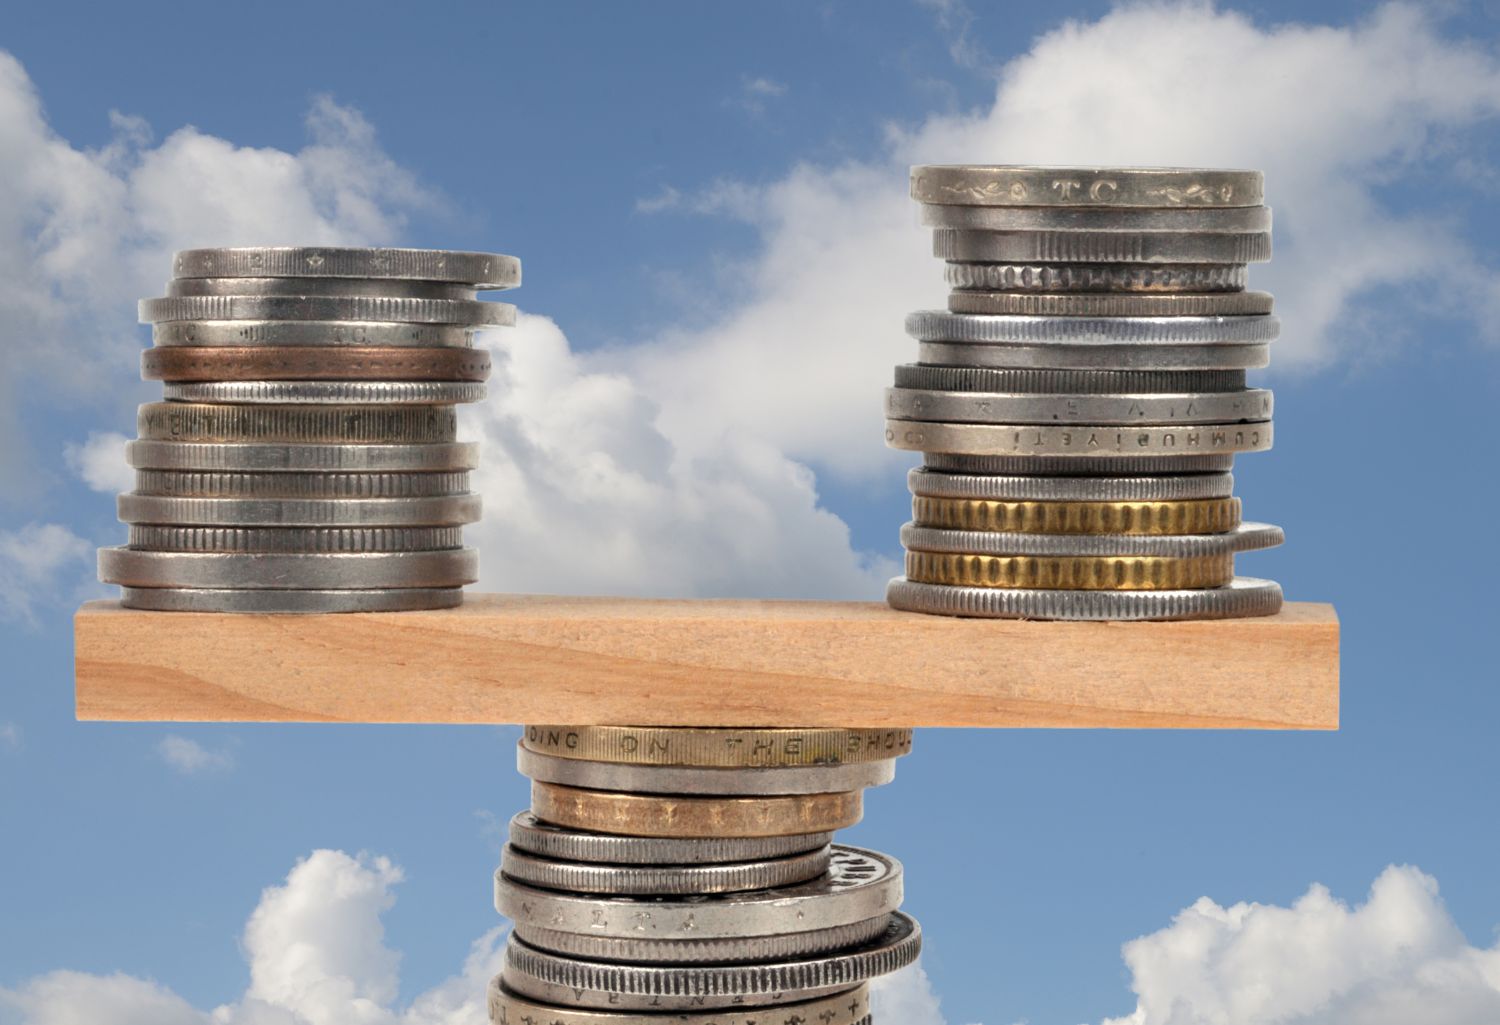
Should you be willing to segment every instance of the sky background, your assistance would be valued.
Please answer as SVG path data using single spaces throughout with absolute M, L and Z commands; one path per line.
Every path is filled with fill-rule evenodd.
M 911 162 L 1151 163 L 1262 167 L 1276 218 L 1276 260 L 1251 278 L 1276 294 L 1284 331 L 1262 380 L 1277 390 L 1277 449 L 1235 467 L 1247 515 L 1286 527 L 1287 546 L 1243 558 L 1241 571 L 1280 579 L 1291 599 L 1335 601 L 1343 621 L 1343 729 L 1335 734 L 927 730 L 847 840 L 896 854 L 907 866 L 907 906 L 925 925 L 923 964 L 885 989 L 885 1021 L 925 1025 L 1249 1023 L 1495 1025 L 1500 1019 L 1495 630 L 1495 410 L 1500 391 L 1497 169 L 1500 10 L 1494 4 L 984 5 L 913 3 L 395 5 L 32 5 L 0 30 L 0 457 L 0 1025 L 456 1025 L 483 1021 L 482 988 L 501 940 L 489 893 L 504 821 L 528 800 L 507 728 L 106 726 L 72 721 L 70 613 L 93 585 L 93 548 L 122 541 L 110 493 L 129 484 L 118 444 L 153 388 L 138 381 L 134 299 L 160 292 L 170 250 L 191 245 L 351 242 L 502 250 L 523 258 L 522 324 L 489 340 L 499 359 L 489 402 L 465 421 L 484 446 L 486 522 L 469 535 L 484 550 L 484 590 L 876 599 L 897 562 L 908 458 L 882 449 L 879 400 L 893 364 L 916 358 L 902 316 L 943 301 L 942 273 L 905 191 Z

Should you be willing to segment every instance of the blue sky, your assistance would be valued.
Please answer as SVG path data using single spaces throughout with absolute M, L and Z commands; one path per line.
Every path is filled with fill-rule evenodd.
M 1291 598 L 1336 601 L 1344 621 L 1344 727 L 1337 735 L 927 731 L 849 838 L 903 858 L 936 1009 L 917 982 L 902 983 L 907 1019 L 925 1024 L 1209 1021 L 1396 1022 L 1417 998 L 1431 1023 L 1500 1021 L 1497 873 L 1493 556 L 1483 540 L 1496 500 L 1491 415 L 1500 393 L 1496 340 L 1496 17 L 1480 4 L 1428 10 L 1348 4 L 965 7 L 955 4 L 445 5 L 440 13 L 371 15 L 369 5 L 263 5 L 245 13 L 165 3 L 142 13 L 61 2 L 8 19 L 0 47 L 0 424 L 13 440 L 0 459 L 0 1024 L 200 1020 L 203 1010 L 333 1025 L 347 990 L 395 1015 L 420 993 L 474 1020 L 469 945 L 497 924 L 488 896 L 499 823 L 527 802 L 505 729 L 100 726 L 71 721 L 69 611 L 90 587 L 92 546 L 116 542 L 117 440 L 152 389 L 135 381 L 134 297 L 156 291 L 178 245 L 336 240 L 505 250 L 524 259 L 523 325 L 491 342 L 502 357 L 489 404 L 467 424 L 486 447 L 485 588 L 625 593 L 875 597 L 899 550 L 906 460 L 880 448 L 879 395 L 894 362 L 915 358 L 900 315 L 942 299 L 941 272 L 905 199 L 904 166 L 918 160 L 1235 163 L 1266 168 L 1279 251 L 1253 282 L 1276 292 L 1285 330 L 1265 381 L 1277 390 L 1277 449 L 1235 469 L 1247 515 L 1286 527 L 1285 548 L 1244 558 L 1243 571 L 1280 579 Z M 274 954 L 313 934 L 319 977 L 288 969 Z M 356 896 L 319 912 L 330 878 Z

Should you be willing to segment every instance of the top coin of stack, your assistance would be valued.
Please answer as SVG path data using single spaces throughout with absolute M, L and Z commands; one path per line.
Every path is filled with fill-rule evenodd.
M 1265 615 L 1279 610 L 1282 592 L 1274 582 L 1234 577 L 1234 553 L 1281 543 L 1279 528 L 1242 522 L 1230 470 L 1234 454 L 1270 448 L 1272 394 L 1245 386 L 1246 370 L 1264 366 L 1279 329 L 1270 294 L 1245 290 L 1247 263 L 1269 260 L 1271 218 L 1258 171 L 953 165 L 913 167 L 910 184 L 952 288 L 948 310 L 913 312 L 905 326 L 919 344 L 919 362 L 900 366 L 886 395 L 887 444 L 924 453 L 924 465 L 909 475 L 915 517 L 902 531 L 907 573 L 888 587 L 888 600 L 896 609 L 956 615 L 1056 619 L 1173 619 Z
M 462 602 L 462 585 L 476 579 L 477 553 L 463 547 L 461 528 L 479 517 L 479 497 L 469 491 L 468 473 L 477 463 L 476 445 L 456 441 L 456 403 L 482 400 L 490 366 L 488 353 L 472 346 L 477 329 L 514 323 L 514 306 L 477 300 L 476 292 L 520 285 L 520 261 L 498 254 L 407 249 L 274 247 L 185 250 L 176 254 L 166 296 L 140 301 L 140 319 L 152 325 L 154 346 L 142 354 L 143 377 L 164 382 L 164 401 L 140 406 L 137 438 L 127 449 L 137 488 L 119 498 L 120 518 L 131 526 L 127 546 L 100 550 L 100 580 L 121 585 L 126 607 L 183 611 L 310 612 L 381 611 L 448 607 Z

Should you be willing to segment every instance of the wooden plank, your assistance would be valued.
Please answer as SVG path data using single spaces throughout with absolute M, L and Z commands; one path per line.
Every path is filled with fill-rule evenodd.
M 1336 729 L 1338 724 L 1338 622 L 1331 605 L 1290 602 L 1277 617 L 1182 623 L 1073 623 L 965 620 L 897 612 L 879 603 L 716 600 L 694 601 L 472 594 L 460 609 L 430 612 L 287 616 L 137 612 L 110 602 L 89 602 L 76 615 L 76 706 L 79 719 L 123 721 L 313 721 L 447 723 L 584 723 L 658 725 L 780 725 Z

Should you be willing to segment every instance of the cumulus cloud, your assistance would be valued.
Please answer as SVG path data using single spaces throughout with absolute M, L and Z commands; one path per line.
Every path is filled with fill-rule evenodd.
M 37 622 L 36 613 L 40 609 L 77 596 L 91 584 L 94 549 L 90 543 L 62 525 L 51 523 L 31 523 L 14 530 L 0 530 L 0 621 L 14 621 L 33 627 Z
M 209 748 L 189 738 L 173 734 L 163 738 L 156 747 L 157 753 L 168 766 L 183 775 L 194 775 L 228 770 L 234 766 L 234 757 L 228 750 Z
M 486 1020 L 485 985 L 501 965 L 504 931 L 497 927 L 476 940 L 459 972 L 401 1007 L 397 1005 L 400 955 L 385 944 L 382 916 L 392 905 L 403 872 L 387 859 L 319 849 L 297 864 L 281 885 L 266 889 L 246 926 L 242 941 L 250 982 L 240 999 L 206 1011 L 195 1008 L 159 983 L 118 974 L 103 976 L 60 970 L 24 981 L 14 989 L 0 988 L 0 1021 L 8 1025 L 285 1025 L 472 1025 Z
M 113 494 L 134 488 L 134 473 L 125 460 L 124 450 L 129 438 L 117 432 L 97 432 L 91 432 L 83 443 L 68 442 L 64 446 L 64 459 L 68 467 L 93 490 Z
M 1235 1025 L 1252 1022 L 1302 1025 L 1486 1025 L 1500 1020 L 1500 944 L 1481 950 L 1470 945 L 1441 901 L 1436 880 L 1414 868 L 1392 866 L 1375 881 L 1364 904 L 1351 908 L 1317 884 L 1289 907 L 1241 903 L 1224 908 L 1205 897 L 1179 914 L 1168 928 L 1125 944 L 1124 955 L 1139 1002 L 1133 1014 L 1105 1021 L 1102 1025 Z

